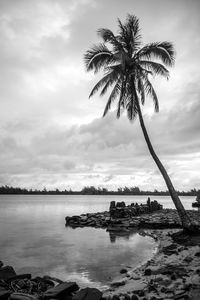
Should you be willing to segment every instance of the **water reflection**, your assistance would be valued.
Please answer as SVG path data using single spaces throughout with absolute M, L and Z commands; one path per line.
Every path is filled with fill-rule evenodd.
M 135 232 L 137 231 L 122 230 L 120 231 L 108 231 L 110 239 L 111 244 L 112 243 L 114 243 L 119 239 L 121 239 L 125 241 L 129 240 L 130 236 L 137 233 Z
M 136 266 L 150 257 L 155 246 L 154 242 L 151 238 L 145 237 L 141 237 L 137 232 L 107 232 L 103 229 L 87 228 L 78 228 L 74 229 L 65 227 L 64 220 L 69 211 L 74 215 L 91 211 L 101 211 L 107 204 L 101 199 L 101 203 L 88 201 L 85 197 L 81 206 L 81 199 L 77 203 L 75 200 L 67 202 L 64 197 L 50 198 L 50 200 L 46 197 L 30 198 L 18 196 L 14 201 L 7 198 L 0 201 L 0 245 L 1 259 L 7 264 L 13 265 L 18 273 L 27 273 L 31 272 L 33 276 L 46 274 L 60 278 L 64 280 L 75 280 L 82 286 L 86 285 L 95 286 L 104 286 L 117 275 L 122 267 L 127 266 Z

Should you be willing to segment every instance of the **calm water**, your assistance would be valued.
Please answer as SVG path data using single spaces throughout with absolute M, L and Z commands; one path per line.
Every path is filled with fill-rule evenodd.
M 90 285 L 101 287 L 118 275 L 121 268 L 125 266 L 136 266 L 149 258 L 152 254 L 155 248 L 155 243 L 151 238 L 140 236 L 137 232 L 133 232 L 129 235 L 123 236 L 110 236 L 109 233 L 102 229 L 86 228 L 78 228 L 76 229 L 66 228 L 64 219 L 66 215 L 72 215 L 90 212 L 95 212 L 108 210 L 110 200 L 125 201 L 127 204 L 133 202 L 144 203 L 148 197 L 145 196 L 44 196 L 0 195 L 0 259 L 6 264 L 13 265 L 18 273 L 23 272 L 30 272 L 34 275 L 41 275 L 48 274 L 66 280 L 72 279 L 77 281 L 81 286 Z M 154 196 L 151 200 L 156 199 L 167 208 L 173 207 L 170 197 L 158 197 Z M 181 197 L 185 208 L 190 209 L 195 197 Z

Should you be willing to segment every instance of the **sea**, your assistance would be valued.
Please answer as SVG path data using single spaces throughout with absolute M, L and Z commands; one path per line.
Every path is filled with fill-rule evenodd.
M 151 237 L 141 235 L 137 230 L 130 233 L 110 235 L 105 229 L 87 228 L 79 228 L 73 229 L 65 226 L 65 217 L 79 214 L 105 211 L 109 209 L 110 201 L 123 201 L 127 204 L 134 202 L 141 203 L 145 203 L 148 196 L 118 196 L 114 195 L 110 196 L 82 195 L 0 195 L 0 259 L 7 265 L 12 265 L 18 274 L 25 273 L 30 273 L 34 276 L 40 276 L 47 275 L 65 280 L 76 281 L 81 287 L 90 286 L 101 288 L 106 288 L 108 283 L 118 276 L 121 268 L 135 268 L 152 257 L 156 250 L 157 245 Z M 151 200 L 156 200 L 166 208 L 174 208 L 173 202 L 169 196 L 151 196 Z M 192 209 L 192 204 L 196 197 L 180 197 L 183 204 L 186 209 Z

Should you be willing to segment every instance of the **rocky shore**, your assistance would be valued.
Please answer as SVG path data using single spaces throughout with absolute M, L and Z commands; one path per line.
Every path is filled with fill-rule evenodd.
M 146 204 L 141 204 L 133 203 L 130 205 L 126 206 L 124 202 L 119 202 L 111 201 L 109 211 L 95 213 L 91 213 L 83 214 L 79 216 L 76 215 L 71 217 L 67 216 L 65 219 L 66 225 L 74 228 L 79 227 L 86 227 L 105 228 L 109 231 L 124 231 L 131 230 L 132 228 L 153 229 L 162 229 L 177 228 L 181 228 L 181 222 L 177 212 L 175 209 L 164 209 L 156 200 L 152 201 L 148 198 Z M 193 220 L 200 221 L 200 218 L 198 212 L 192 210 L 187 212 Z
M 117 203 L 113 202 L 110 203 L 110 208 L 108 212 L 84 214 L 79 216 L 66 217 L 66 226 L 70 226 L 74 228 L 87 226 L 105 228 L 111 235 L 124 232 L 127 234 L 136 228 L 139 230 L 140 234 L 149 235 L 157 241 L 159 246 L 156 253 L 153 258 L 137 269 L 131 269 L 129 266 L 121 270 L 118 277 L 110 285 L 109 289 L 102 291 L 95 288 L 88 288 L 80 289 L 76 282 L 64 282 L 59 279 L 48 276 L 38 277 L 33 278 L 31 274 L 17 274 L 12 266 L 4 266 L 0 260 L 0 300 L 54 300 L 151 300 L 191 300 L 200 300 L 200 235 L 190 236 L 182 233 L 180 220 L 176 211 L 171 209 L 163 209 L 161 205 L 155 201 L 148 199 L 146 204 L 140 205 L 133 203 L 132 205 L 126 206 L 124 202 Z M 200 223 L 200 214 L 195 211 L 188 211 L 190 217 Z

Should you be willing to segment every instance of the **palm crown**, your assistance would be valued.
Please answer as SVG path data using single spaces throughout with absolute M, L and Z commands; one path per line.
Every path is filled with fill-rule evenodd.
M 101 70 L 103 71 L 104 75 L 102 79 L 95 85 L 91 92 L 89 97 L 93 96 L 99 90 L 102 97 L 111 86 L 112 90 L 108 99 L 103 115 L 104 117 L 110 108 L 112 103 L 115 99 L 118 99 L 117 117 L 120 117 L 121 111 L 122 110 L 126 109 L 129 120 L 133 120 L 137 116 L 139 101 L 143 104 L 145 103 L 145 97 L 150 96 L 153 100 L 156 113 L 159 111 L 159 105 L 157 96 L 153 87 L 149 79 L 149 75 L 159 75 L 169 78 L 169 73 L 166 67 L 174 65 L 174 50 L 173 45 L 169 42 L 164 42 L 150 43 L 141 48 L 141 38 L 138 18 L 133 15 L 129 15 L 123 25 L 119 19 L 118 22 L 119 29 L 117 35 L 114 35 L 112 31 L 108 29 L 102 28 L 98 30 L 98 34 L 102 38 L 103 42 L 93 46 L 91 49 L 86 52 L 84 58 L 87 71 L 93 71 L 96 73 Z

